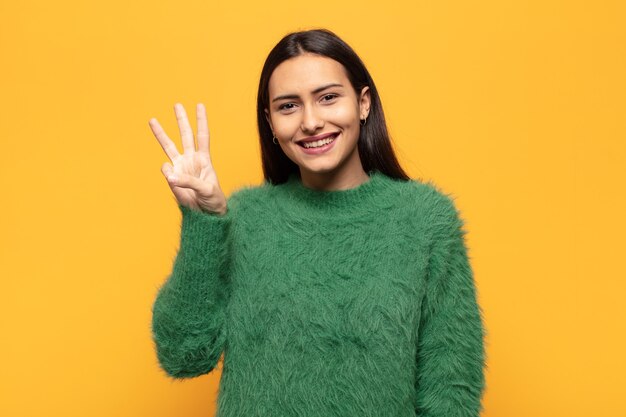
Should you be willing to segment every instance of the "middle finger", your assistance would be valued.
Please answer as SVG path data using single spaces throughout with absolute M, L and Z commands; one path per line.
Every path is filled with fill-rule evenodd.
M 184 153 L 191 152 L 195 152 L 195 147 L 193 133 L 186 113 L 184 108 L 181 103 L 176 103 L 174 107 L 180 132 L 181 135 Z

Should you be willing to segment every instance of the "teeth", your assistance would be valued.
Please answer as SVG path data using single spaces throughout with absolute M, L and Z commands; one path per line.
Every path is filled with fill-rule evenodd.
M 335 135 L 325 139 L 312 142 L 306 142 L 302 145 L 307 148 L 318 147 L 322 146 L 331 142 L 335 139 Z

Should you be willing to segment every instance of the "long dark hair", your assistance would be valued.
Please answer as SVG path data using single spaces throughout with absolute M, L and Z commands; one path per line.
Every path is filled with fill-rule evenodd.
M 381 101 L 374 82 L 364 64 L 351 47 L 331 31 L 326 29 L 315 29 L 290 33 L 283 37 L 270 52 L 264 64 L 261 74 L 257 97 L 257 119 L 262 159 L 262 163 L 265 180 L 273 184 L 285 183 L 291 173 L 300 173 L 298 165 L 288 158 L 279 146 L 273 143 L 273 134 L 265 114 L 265 108 L 269 108 L 269 95 L 268 88 L 270 77 L 277 66 L 286 60 L 308 52 L 331 58 L 345 66 L 350 82 L 358 97 L 363 87 L 369 86 L 371 101 L 370 111 L 365 125 L 361 127 L 358 143 L 358 150 L 364 172 L 380 171 L 390 177 L 403 180 L 411 180 L 401 167 L 394 153 L 386 124 Z

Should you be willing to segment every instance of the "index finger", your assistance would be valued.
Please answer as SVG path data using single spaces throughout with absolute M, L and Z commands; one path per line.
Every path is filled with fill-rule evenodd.
M 172 162 L 180 156 L 175 144 L 173 142 L 167 135 L 159 123 L 156 118 L 151 118 L 149 122 L 150 127 L 154 135 L 169 158 Z

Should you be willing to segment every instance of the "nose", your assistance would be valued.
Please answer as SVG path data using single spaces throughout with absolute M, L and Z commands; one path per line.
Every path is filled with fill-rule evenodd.
M 318 128 L 322 128 L 324 126 L 324 122 L 317 112 L 315 106 L 305 106 L 302 119 L 301 128 L 303 132 L 315 132 Z

